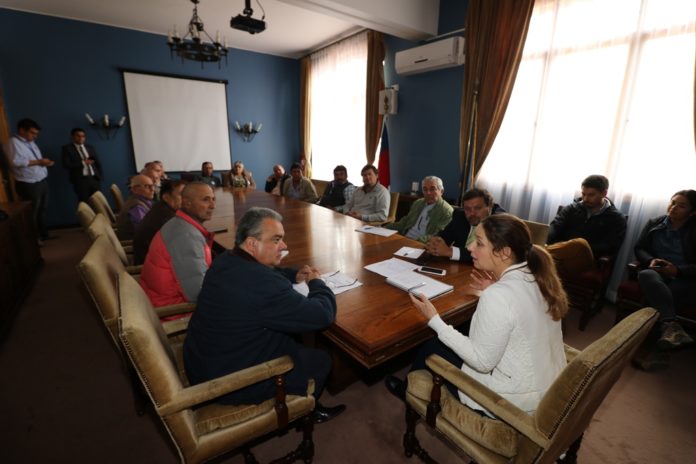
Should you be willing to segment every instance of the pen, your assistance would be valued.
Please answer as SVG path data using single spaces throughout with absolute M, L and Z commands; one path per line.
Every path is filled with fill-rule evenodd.
M 412 290 L 422 287 L 426 285 L 423 281 L 422 283 L 420 283 L 407 289 L 407 292 L 412 293 Z

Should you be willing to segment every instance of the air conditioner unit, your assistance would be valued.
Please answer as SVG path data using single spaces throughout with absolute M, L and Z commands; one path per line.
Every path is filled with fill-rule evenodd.
M 395 68 L 398 75 L 407 75 L 420 73 L 452 67 L 464 64 L 465 59 L 464 54 L 464 37 L 453 37 L 406 50 L 395 53 Z

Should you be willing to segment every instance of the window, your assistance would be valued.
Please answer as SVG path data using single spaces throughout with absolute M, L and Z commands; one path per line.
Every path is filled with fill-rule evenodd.
M 629 229 L 614 277 L 616 284 L 637 236 L 648 218 L 663 214 L 671 195 L 678 190 L 695 187 L 696 157 L 694 150 L 694 59 L 696 39 L 696 2 L 684 0 L 548 0 L 536 2 L 522 60 L 511 99 L 500 131 L 479 176 L 479 181 L 512 213 L 542 222 L 550 222 L 559 204 L 568 204 L 579 190 L 582 179 L 590 174 L 605 174 L 610 180 L 609 195 L 619 209 L 629 216 Z
M 319 51 L 311 55 L 311 123 L 312 177 L 332 181 L 334 166 L 341 164 L 346 166 L 350 180 L 355 183 L 360 181 L 360 170 L 366 164 L 365 147 L 365 111 L 367 63 L 367 33 L 361 33 Z

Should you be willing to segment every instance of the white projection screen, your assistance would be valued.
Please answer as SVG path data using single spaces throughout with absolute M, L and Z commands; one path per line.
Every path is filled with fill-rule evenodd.
M 211 81 L 151 74 L 123 70 L 123 74 L 136 168 L 140 170 L 147 161 L 159 160 L 163 162 L 166 171 L 200 171 L 202 162 L 211 160 L 216 170 L 230 170 L 231 160 L 226 91 L 226 81 Z

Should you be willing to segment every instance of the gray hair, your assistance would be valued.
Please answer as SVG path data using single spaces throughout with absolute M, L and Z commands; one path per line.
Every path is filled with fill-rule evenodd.
M 445 190 L 444 189 L 443 182 L 439 177 L 435 176 L 427 176 L 422 180 L 421 185 L 421 190 L 423 187 L 425 182 L 428 181 L 435 181 L 437 188 L 441 191 Z
M 252 207 L 244 213 L 237 226 L 235 238 L 235 244 L 237 247 L 241 246 L 248 237 L 260 238 L 261 234 L 262 223 L 264 219 L 272 219 L 282 223 L 282 216 L 272 209 L 261 207 Z

